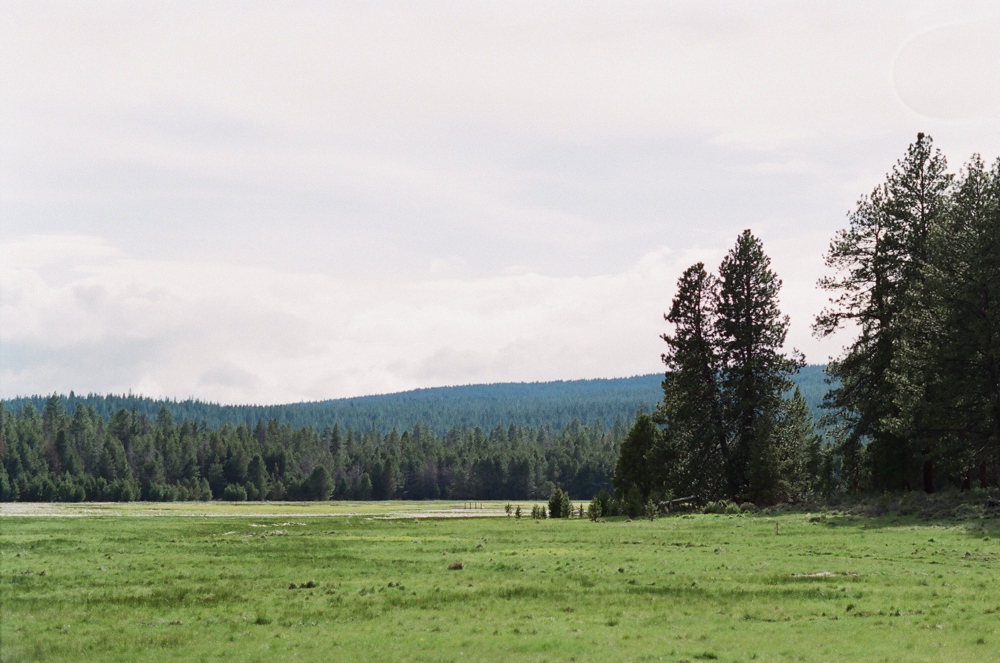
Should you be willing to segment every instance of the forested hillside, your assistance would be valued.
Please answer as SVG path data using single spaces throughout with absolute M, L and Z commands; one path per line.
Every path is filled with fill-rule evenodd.
M 221 405 L 194 400 L 174 401 L 127 395 L 62 395 L 67 412 L 74 412 L 79 404 L 90 407 L 101 417 L 107 420 L 120 409 L 155 418 L 164 406 L 177 421 L 190 420 L 215 428 L 225 424 L 255 426 L 258 421 L 275 421 L 295 427 L 312 427 L 320 430 L 338 423 L 342 429 L 388 433 L 393 429 L 406 430 L 420 424 L 440 435 L 455 427 L 492 429 L 499 425 L 547 426 L 558 431 L 575 420 L 583 423 L 629 421 L 640 411 L 651 412 L 662 398 L 662 373 L 627 378 L 523 383 L 505 383 L 420 389 L 401 393 L 279 405 Z M 822 366 L 809 365 L 795 379 L 815 414 L 827 389 Z M 37 395 L 4 401 L 3 405 L 9 412 L 20 413 L 29 401 L 37 409 L 42 410 L 49 397 Z
M 457 426 L 440 436 L 423 424 L 385 434 L 375 430 L 360 431 L 336 425 L 320 429 L 260 420 L 255 426 L 225 424 L 214 428 L 189 420 L 177 422 L 165 407 L 154 417 L 121 408 L 106 420 L 91 407 L 78 404 L 71 415 L 60 397 L 51 396 L 40 411 L 29 402 L 18 416 L 0 407 L 0 501 L 135 501 L 283 499 L 511 499 L 546 498 L 556 485 L 585 498 L 609 487 L 611 474 L 627 425 L 621 421 L 609 428 L 572 422 L 557 431 L 548 426 L 499 425 L 490 430 Z
M 30 501 L 231 499 L 544 499 L 557 485 L 579 500 L 611 487 L 611 476 L 622 442 L 638 410 L 651 411 L 662 397 L 659 374 L 616 380 L 487 385 L 419 390 L 399 394 L 279 406 L 221 406 L 194 401 L 174 402 L 137 397 L 57 396 L 16 399 L 0 405 L 0 499 Z M 815 366 L 802 373 L 803 389 L 819 398 L 819 370 Z

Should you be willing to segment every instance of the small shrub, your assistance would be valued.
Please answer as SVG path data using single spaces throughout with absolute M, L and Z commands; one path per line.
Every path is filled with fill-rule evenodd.
M 247 492 L 245 488 L 238 484 L 228 484 L 223 491 L 223 501 L 247 501 Z
M 598 496 L 595 496 L 591 501 L 587 513 L 588 516 L 591 521 L 596 521 L 602 516 L 602 508 L 600 500 Z
M 561 500 L 560 504 L 560 508 L 561 512 L 560 517 L 566 518 L 570 518 L 572 515 L 572 506 L 569 495 L 567 491 L 563 491 Z
M 567 493 L 556 487 L 551 493 L 548 504 L 548 509 L 549 517 L 554 518 L 565 518 L 571 515 L 570 511 L 571 507 L 569 497 Z
M 515 509 L 514 513 L 515 519 L 520 520 L 522 516 L 522 512 L 521 507 L 519 504 Z
M 721 500 L 717 501 L 710 501 L 706 503 L 702 510 L 705 514 L 736 514 L 740 513 L 740 507 L 734 503 L 728 500 Z
M 596 498 L 600 504 L 601 508 L 601 515 L 606 516 L 616 515 L 612 509 L 612 497 L 606 490 L 602 490 L 597 494 Z

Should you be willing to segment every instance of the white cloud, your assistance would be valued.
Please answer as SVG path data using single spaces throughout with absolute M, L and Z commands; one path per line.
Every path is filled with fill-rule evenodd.
M 918 131 L 930 132 L 954 163 L 977 151 L 993 159 L 1000 122 L 992 110 L 996 11 L 993 2 L 805 4 L 672 2 L 336 3 L 75 3 L 3 2 L 0 26 L 0 353 L 0 392 L 108 389 L 242 401 L 317 398 L 458 382 L 610 376 L 659 370 L 661 320 L 679 270 L 700 256 L 713 266 L 744 227 L 758 229 L 785 283 L 783 301 L 794 322 L 790 342 L 819 362 L 837 351 L 809 337 L 808 322 L 823 302 L 814 289 L 826 243 L 858 196 L 876 184 Z
M 552 379 L 657 371 L 659 316 L 673 279 L 690 257 L 663 251 L 648 255 L 626 272 L 590 277 L 555 277 L 532 273 L 466 280 L 456 278 L 423 280 L 390 287 L 343 282 L 321 274 L 287 273 L 216 263 L 148 261 L 125 256 L 110 247 L 94 252 L 100 241 L 80 242 L 80 268 L 70 280 L 48 281 L 42 272 L 47 247 L 67 245 L 62 237 L 36 237 L 18 241 L 18 248 L 39 259 L 2 267 L 3 283 L 34 283 L 30 298 L 4 289 L 1 325 L 5 357 L 2 382 L 4 395 L 58 389 L 122 392 L 128 389 L 159 395 L 194 395 L 226 401 L 282 401 L 402 389 L 440 383 Z M 104 356 L 109 369 L 98 375 L 80 374 L 71 364 L 63 377 L 45 369 L 56 358 L 96 354 Z
M 47 247 L 66 247 L 65 238 L 41 236 L 18 241 L 18 248 L 38 259 L 2 267 L 2 282 L 35 283 L 31 297 L 14 297 L 4 289 L 0 319 L 5 356 L 2 378 L 3 395 L 64 389 L 123 392 L 129 389 L 155 395 L 195 396 L 228 402 L 279 402 L 400 390 L 430 385 L 515 380 L 542 380 L 624 375 L 659 371 L 663 311 L 668 307 L 676 278 L 686 266 L 702 259 L 712 268 L 722 256 L 719 251 L 651 251 L 623 272 L 586 277 L 525 273 L 470 279 L 432 277 L 397 285 L 349 283 L 320 274 L 280 272 L 221 263 L 151 261 L 132 258 L 96 240 L 80 241 L 79 270 L 70 280 L 47 280 L 42 272 Z M 102 356 L 103 370 L 90 375 L 70 359 Z M 812 296 L 791 289 L 785 299 L 797 313 Z M 798 341 L 809 336 L 801 324 L 796 329 Z M 83 360 L 83 369 L 93 370 L 92 361 Z M 64 374 L 52 367 L 66 361 Z M 787 254 L 803 247 L 779 247 Z

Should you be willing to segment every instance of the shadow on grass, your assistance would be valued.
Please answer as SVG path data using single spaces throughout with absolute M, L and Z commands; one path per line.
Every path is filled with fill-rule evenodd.
M 948 491 L 930 495 L 917 491 L 900 494 L 890 494 L 876 495 L 835 506 L 819 507 L 819 512 L 809 520 L 837 528 L 872 529 L 920 526 L 952 527 L 964 525 L 974 526 L 980 536 L 984 527 L 992 531 L 1000 531 L 1000 507 L 988 506 L 992 492 L 980 490 L 971 490 L 966 492 Z

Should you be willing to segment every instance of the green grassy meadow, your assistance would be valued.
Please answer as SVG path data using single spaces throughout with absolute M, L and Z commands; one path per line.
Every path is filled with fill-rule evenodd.
M 1 583 L 0 661 L 26 661 L 518 661 L 982 661 L 1000 658 L 1000 594 L 997 590 L 1000 523 L 979 518 L 933 522 L 898 516 L 868 517 L 828 514 L 674 516 L 650 521 L 592 523 L 584 519 L 536 521 L 503 517 L 445 517 L 457 514 L 503 514 L 501 503 L 474 512 L 443 503 L 287 504 L 192 504 L 166 505 L 4 505 L 0 521 Z

